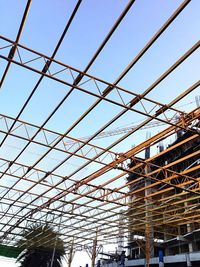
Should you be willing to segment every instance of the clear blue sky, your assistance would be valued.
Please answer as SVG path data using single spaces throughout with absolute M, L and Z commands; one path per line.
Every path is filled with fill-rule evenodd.
M 113 83 L 117 77 L 182 2 L 181 0 L 136 0 L 128 14 L 88 72 L 90 74 L 101 78 Z M 140 94 L 198 40 L 200 35 L 200 21 L 199 17 L 200 5 L 200 0 L 192 0 L 185 9 L 149 51 L 118 85 Z M 78 12 L 56 56 L 57 59 L 73 67 L 83 70 L 110 29 L 128 2 L 124 0 L 83 0 Z M 74 0 L 33 0 L 21 38 L 20 43 L 47 55 L 51 55 L 60 36 L 76 3 Z M 15 117 L 30 93 L 39 76 L 12 64 L 0 93 L 0 113 Z M 167 103 L 199 79 L 200 67 L 200 52 L 199 50 L 152 92 L 147 96 L 163 103 Z M 45 78 L 40 85 L 29 105 L 22 114 L 21 119 L 38 125 L 41 124 L 66 93 L 66 86 L 56 83 Z M 63 132 L 96 100 L 92 97 L 83 95 L 75 91 L 45 127 Z M 15 40 L 22 15 L 26 4 L 25 0 L 5 0 L 0 2 L 0 35 Z M 122 109 L 103 103 L 97 107 L 71 135 L 75 137 L 87 136 L 93 133 Z M 111 129 L 144 119 L 136 114 L 133 118 L 129 112 L 108 129 Z M 145 132 L 136 136 L 117 148 L 120 151 L 129 149 L 133 143 L 139 142 L 145 138 Z M 194 100 L 195 95 L 200 95 L 199 88 L 179 105 L 184 105 Z M 83 257 L 72 267 L 84 266 L 88 260 Z M 110 139 L 97 141 L 99 145 L 105 146 L 110 143 Z M 0 61 L 0 77 L 6 64 Z M 8 151 L 0 151 L 0 155 L 7 156 L 11 152 L 8 147 Z M 13 158 L 20 151 L 11 149 Z M 183 110 L 191 110 L 191 105 L 183 106 Z M 69 172 L 74 169 L 71 165 Z M 81 162 L 72 162 L 79 165 Z M 25 157 L 20 160 L 25 162 Z

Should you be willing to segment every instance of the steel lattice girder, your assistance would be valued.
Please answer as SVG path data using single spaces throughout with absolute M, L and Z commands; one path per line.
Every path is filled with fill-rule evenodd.
M 11 187 L 4 184 L 0 185 L 1 199 L 0 210 L 1 218 L 0 227 L 1 237 L 5 243 L 13 243 L 19 238 L 23 231 L 36 221 L 44 222 L 49 221 L 58 228 L 66 242 L 66 248 L 73 241 L 77 248 L 91 245 L 95 239 L 97 228 L 99 241 L 103 243 L 114 240 L 120 230 L 126 235 L 130 230 L 138 231 L 144 234 L 147 221 L 150 218 L 156 234 L 165 233 L 173 236 L 177 234 L 177 229 L 180 225 L 199 221 L 198 209 L 199 193 L 199 177 L 193 177 L 193 172 L 199 170 L 199 165 L 190 168 L 186 171 L 179 172 L 173 171 L 171 167 L 199 155 L 199 150 L 163 167 L 154 163 L 155 158 L 159 157 L 183 144 L 199 138 L 199 131 L 193 127 L 199 120 L 200 113 L 198 109 L 186 113 L 173 106 L 199 87 L 200 81 L 197 81 L 168 104 L 163 104 L 146 96 L 150 92 L 192 55 L 199 49 L 200 41 L 197 42 L 154 82 L 139 95 L 117 85 L 120 81 L 148 50 L 152 45 L 174 20 L 190 1 L 184 1 L 180 6 L 137 55 L 113 84 L 86 73 L 134 2 L 130 1 L 85 69 L 81 71 L 54 59 L 56 53 L 82 1 L 78 1 L 63 33 L 51 57 L 43 54 L 21 45 L 19 41 L 30 5 L 31 1 L 28 1 L 15 42 L 1 35 L 0 40 L 0 58 L 7 63 L 1 82 L 2 86 L 12 63 L 31 72 L 37 73 L 40 77 L 38 82 L 16 118 L 1 114 L 0 119 L 1 126 L 0 131 L 2 135 L 1 146 L 5 148 L 5 142 L 10 136 L 16 140 L 23 140 L 25 145 L 14 160 L 0 158 L 0 171 L 2 181 L 12 178 L 14 182 Z M 68 90 L 64 98 L 43 123 L 39 126 L 20 120 L 20 116 L 44 77 L 66 86 Z M 45 128 L 46 124 L 73 91 L 82 92 L 86 95 L 92 95 L 96 100 L 64 134 L 59 133 Z M 70 132 L 94 109 L 102 102 L 106 102 L 123 110 L 119 113 L 85 141 L 71 136 Z M 116 141 L 110 143 L 106 148 L 92 144 L 93 140 L 109 126 L 128 112 L 142 115 L 147 119 Z M 113 148 L 152 121 L 163 122 L 166 126 L 164 130 L 126 152 L 122 153 L 116 153 Z M 146 160 L 138 158 L 139 153 L 149 147 L 153 147 L 161 141 L 173 135 L 181 129 L 191 133 L 191 137 Z M 33 164 L 28 165 L 18 162 L 20 155 L 27 151 L 30 144 L 34 144 L 49 149 Z M 37 164 L 48 156 L 51 151 L 61 151 L 65 156 L 62 161 L 50 171 L 38 168 Z M 82 158 L 86 162 L 68 175 L 61 175 L 56 173 L 57 169 L 72 158 Z M 81 179 L 76 179 L 75 175 L 87 166 L 91 166 L 94 162 L 100 167 Z M 128 192 L 128 186 L 133 186 L 145 179 L 151 179 L 150 185 Z M 127 182 L 122 179 L 129 173 L 139 175 L 136 180 Z M 157 169 L 141 174 L 138 170 L 144 167 Z M 97 184 L 93 183 L 100 177 L 106 177 L 103 182 Z M 114 170 L 118 170 L 118 175 L 106 176 Z M 130 168 L 128 164 L 130 159 L 135 162 L 135 166 Z M 111 92 L 118 96 L 117 100 L 109 96 Z M 41 193 L 33 191 L 40 188 L 46 189 Z M 155 191 L 145 195 L 147 188 Z M 59 78 L 59 74 L 68 73 L 64 78 Z M 161 172 L 164 178 L 160 180 L 157 176 Z M 121 223 L 120 218 L 123 214 L 125 223 Z M 113 185 L 120 179 L 120 186 Z M 94 90 L 87 90 L 89 84 Z M 169 110 L 174 116 L 167 115 Z M 141 103 L 141 110 L 136 106 Z M 149 215 L 145 214 L 148 206 Z M 176 189 L 182 189 L 178 194 Z M 177 115 L 180 118 L 174 121 Z M 150 106 L 147 110 L 146 104 Z M 74 141 L 70 145 L 69 141 Z M 181 183 L 177 178 L 181 178 Z M 176 184 L 172 184 L 175 179 Z

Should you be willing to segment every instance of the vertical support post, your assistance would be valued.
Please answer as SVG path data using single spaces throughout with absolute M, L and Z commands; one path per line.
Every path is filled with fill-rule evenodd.
M 191 267 L 192 265 L 190 258 L 190 255 L 188 254 L 186 254 L 186 259 L 187 267 Z
M 193 242 L 189 242 L 188 245 L 188 247 L 189 253 L 193 252 Z M 192 226 L 189 222 L 186 226 L 187 228 L 187 233 L 191 233 L 192 231 Z M 188 210 L 188 202 L 187 201 L 185 202 L 184 203 L 186 213 Z
M 146 243 L 145 249 L 146 253 L 146 261 L 145 266 L 148 267 L 150 266 L 150 260 L 151 256 L 150 253 L 151 249 L 150 240 L 150 229 L 148 221 L 146 223 L 145 235 Z
M 68 267 L 71 267 L 72 259 L 73 261 L 74 251 L 74 240 L 73 238 L 71 245 L 68 258 Z
M 164 267 L 164 255 L 162 254 L 164 254 L 162 249 L 159 249 L 159 267 Z
M 178 236 L 181 236 L 181 229 L 179 224 L 178 229 Z M 179 239 L 179 254 L 181 254 L 181 250 L 180 241 Z
M 93 241 L 92 257 L 91 263 L 91 267 L 94 267 L 95 265 L 95 261 L 97 254 L 97 242 L 98 234 L 98 230 L 97 228 L 96 235 L 96 236 L 94 240 Z
M 145 195 L 147 198 L 145 198 L 146 210 L 146 217 L 145 234 L 146 244 L 145 248 L 146 260 L 146 267 L 149 267 L 150 265 L 150 260 L 154 255 L 154 249 L 153 236 L 153 232 L 152 217 L 151 206 L 150 202 L 153 200 L 147 196 L 152 193 L 152 192 L 151 188 L 146 188 L 145 191 Z M 145 159 L 148 159 L 150 156 L 150 149 L 148 146 L 145 151 Z M 145 182 L 145 187 L 147 187 L 151 184 L 151 180 L 150 179 L 146 179 Z M 145 168 L 145 172 L 147 175 L 149 171 L 149 167 L 147 165 Z
M 120 210 L 121 214 L 119 216 L 119 225 L 118 236 L 117 240 L 118 248 L 117 247 L 118 253 L 120 253 L 121 254 L 124 249 L 124 230 L 122 228 L 124 225 L 123 210 Z
M 168 241 L 166 240 L 170 239 L 170 237 L 167 232 L 167 229 L 165 229 L 164 232 L 164 241 Z M 164 250 L 165 254 L 164 252 L 165 256 L 167 256 L 169 255 L 169 248 L 167 245 Z M 164 222 L 166 219 L 166 215 L 167 214 L 163 213 L 163 218 Z M 165 195 L 161 196 L 164 198 L 165 198 Z
M 193 252 L 193 243 L 191 242 L 189 243 L 188 244 L 189 253 Z M 192 232 L 191 224 L 187 224 L 187 232 L 190 233 Z

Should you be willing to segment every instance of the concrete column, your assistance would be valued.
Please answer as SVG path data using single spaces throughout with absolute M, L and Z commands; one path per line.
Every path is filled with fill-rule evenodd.
M 191 241 L 188 245 L 188 248 L 190 253 L 193 252 L 193 244 Z M 192 232 L 191 224 L 187 224 L 187 231 L 188 233 Z
M 193 243 L 191 242 L 189 243 L 188 244 L 188 249 L 190 253 L 193 252 Z M 191 233 L 192 231 L 192 229 L 191 224 L 187 224 L 186 227 L 187 225 L 187 233 Z M 186 212 L 188 209 L 187 210 L 188 202 L 185 202 L 184 204 Z

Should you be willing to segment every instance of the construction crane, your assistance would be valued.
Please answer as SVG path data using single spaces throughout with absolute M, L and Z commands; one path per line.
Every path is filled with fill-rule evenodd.
M 138 121 L 137 123 L 135 122 L 125 127 L 118 127 L 112 130 L 108 131 L 104 131 L 97 135 L 93 140 L 104 138 L 117 135 L 125 134 L 130 132 L 136 128 L 137 128 L 139 124 L 138 123 L 143 121 Z M 140 128 L 139 130 L 142 130 L 151 128 L 165 125 L 165 123 L 163 122 L 156 121 L 152 121 Z M 197 107 L 199 107 L 200 105 L 200 96 L 198 95 L 199 96 L 195 96 L 195 100 L 185 104 L 178 107 L 179 108 L 192 104 L 196 103 Z M 64 143 L 65 146 L 70 145 L 72 145 L 78 142 L 79 141 L 74 140 L 70 140 L 65 142 Z M 84 141 L 85 141 L 89 140 L 92 136 L 91 135 L 89 136 L 80 137 L 79 140 Z M 179 118 L 175 117 L 168 120 L 173 123 L 176 123 L 178 119 Z
M 136 128 L 137 128 L 139 124 L 134 123 L 129 126 L 125 127 L 119 127 L 109 131 L 104 131 L 102 132 L 94 138 L 92 139 L 94 140 L 103 138 L 117 135 L 124 134 L 128 133 L 132 131 Z M 148 129 L 151 128 L 160 126 L 165 125 L 165 123 L 157 121 L 158 122 L 151 122 L 147 124 L 140 128 L 140 130 Z M 65 141 L 65 146 L 70 145 L 77 143 L 77 141 L 75 140 L 70 140 L 66 142 Z M 84 141 L 86 141 L 92 137 L 90 136 L 87 136 L 79 138 L 79 140 Z M 171 122 L 174 123 L 177 121 L 177 118 L 174 118 L 170 119 Z

